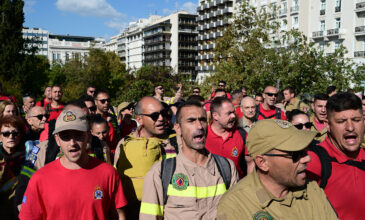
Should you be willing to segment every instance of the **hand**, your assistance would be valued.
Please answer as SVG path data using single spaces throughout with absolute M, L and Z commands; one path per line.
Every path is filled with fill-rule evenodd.
M 177 85 L 179 90 L 181 90 L 183 85 L 182 84 L 180 81 Z

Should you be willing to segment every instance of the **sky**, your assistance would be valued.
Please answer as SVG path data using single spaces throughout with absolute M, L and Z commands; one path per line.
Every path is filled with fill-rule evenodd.
M 165 16 L 179 10 L 185 10 L 191 13 L 196 13 L 196 9 L 198 5 L 198 0 L 24 0 L 24 10 L 25 22 L 22 26 L 32 28 L 36 27 L 46 30 L 54 34 L 65 34 L 81 36 L 99 37 L 103 37 L 107 40 L 112 36 L 117 35 L 124 28 L 128 26 L 129 22 L 135 21 L 140 18 L 147 18 L 151 15 L 155 14 Z

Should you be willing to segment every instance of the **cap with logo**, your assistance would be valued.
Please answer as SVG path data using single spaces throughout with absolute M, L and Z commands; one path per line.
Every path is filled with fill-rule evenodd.
M 63 110 L 59 116 L 56 121 L 55 129 L 53 133 L 54 134 L 67 130 L 88 131 L 88 122 L 86 117 L 83 111 L 77 108 L 73 109 Z
M 316 132 L 309 131 L 299 130 L 293 126 L 290 122 L 277 119 L 267 119 L 258 121 L 250 130 L 247 137 L 247 149 L 251 157 L 266 153 L 274 149 L 292 152 L 301 150 L 307 147 L 312 141 L 316 134 Z

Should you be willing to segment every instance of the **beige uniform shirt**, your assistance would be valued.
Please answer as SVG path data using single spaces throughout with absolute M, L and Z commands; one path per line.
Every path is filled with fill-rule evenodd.
M 254 169 L 254 172 L 250 174 L 228 191 L 222 198 L 218 206 L 218 220 L 252 219 L 262 220 L 264 219 L 268 220 L 275 219 L 299 220 L 301 219 L 306 220 L 311 219 L 315 220 L 338 219 L 336 214 L 332 207 L 328 201 L 326 196 L 322 189 L 313 181 L 308 183 L 305 189 L 296 191 L 290 191 L 285 198 L 279 199 L 276 198 L 264 187 L 259 179 L 257 172 Z
M 170 185 L 167 192 L 168 198 L 166 205 L 163 204 L 163 193 L 161 177 L 161 162 L 155 164 L 147 174 L 144 181 L 140 220 L 155 219 L 170 219 L 175 220 L 182 219 L 186 220 L 205 219 L 215 219 L 217 206 L 222 195 L 226 190 L 223 179 L 219 172 L 214 158 L 209 154 L 206 165 L 201 167 L 191 161 L 180 151 L 176 158 L 176 168 Z M 233 162 L 228 160 L 230 164 L 232 177 L 231 182 L 232 187 L 238 180 L 238 174 Z
M 306 113 L 310 110 L 310 107 L 306 104 L 302 102 L 300 104 L 300 100 L 298 98 L 294 98 L 294 102 L 292 103 L 287 103 L 285 106 L 285 110 L 287 111 L 291 111 L 295 109 L 301 110 L 302 111 Z

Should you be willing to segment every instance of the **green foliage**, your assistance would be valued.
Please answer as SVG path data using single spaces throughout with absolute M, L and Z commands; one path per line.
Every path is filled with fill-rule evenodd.
M 225 32 L 222 38 L 217 41 L 215 50 L 216 68 L 216 73 L 207 79 L 203 84 L 203 92 L 209 93 L 212 83 L 221 80 L 226 81 L 231 90 L 240 88 L 243 85 L 247 86 L 250 93 L 262 92 L 266 86 L 271 85 L 276 86 L 278 80 L 280 83 L 280 89 L 290 86 L 294 87 L 298 93 L 325 91 L 326 87 L 330 85 L 334 85 L 340 89 L 348 89 L 350 82 L 358 86 L 360 78 L 364 78 L 364 75 L 358 67 L 350 60 L 344 56 L 347 52 L 344 46 L 336 50 L 333 54 L 326 56 L 323 53 L 315 44 L 310 42 L 302 33 L 296 30 L 285 31 L 281 31 L 276 19 L 271 19 L 270 14 L 250 6 L 248 2 L 243 1 L 240 11 L 234 19 L 234 21 Z

